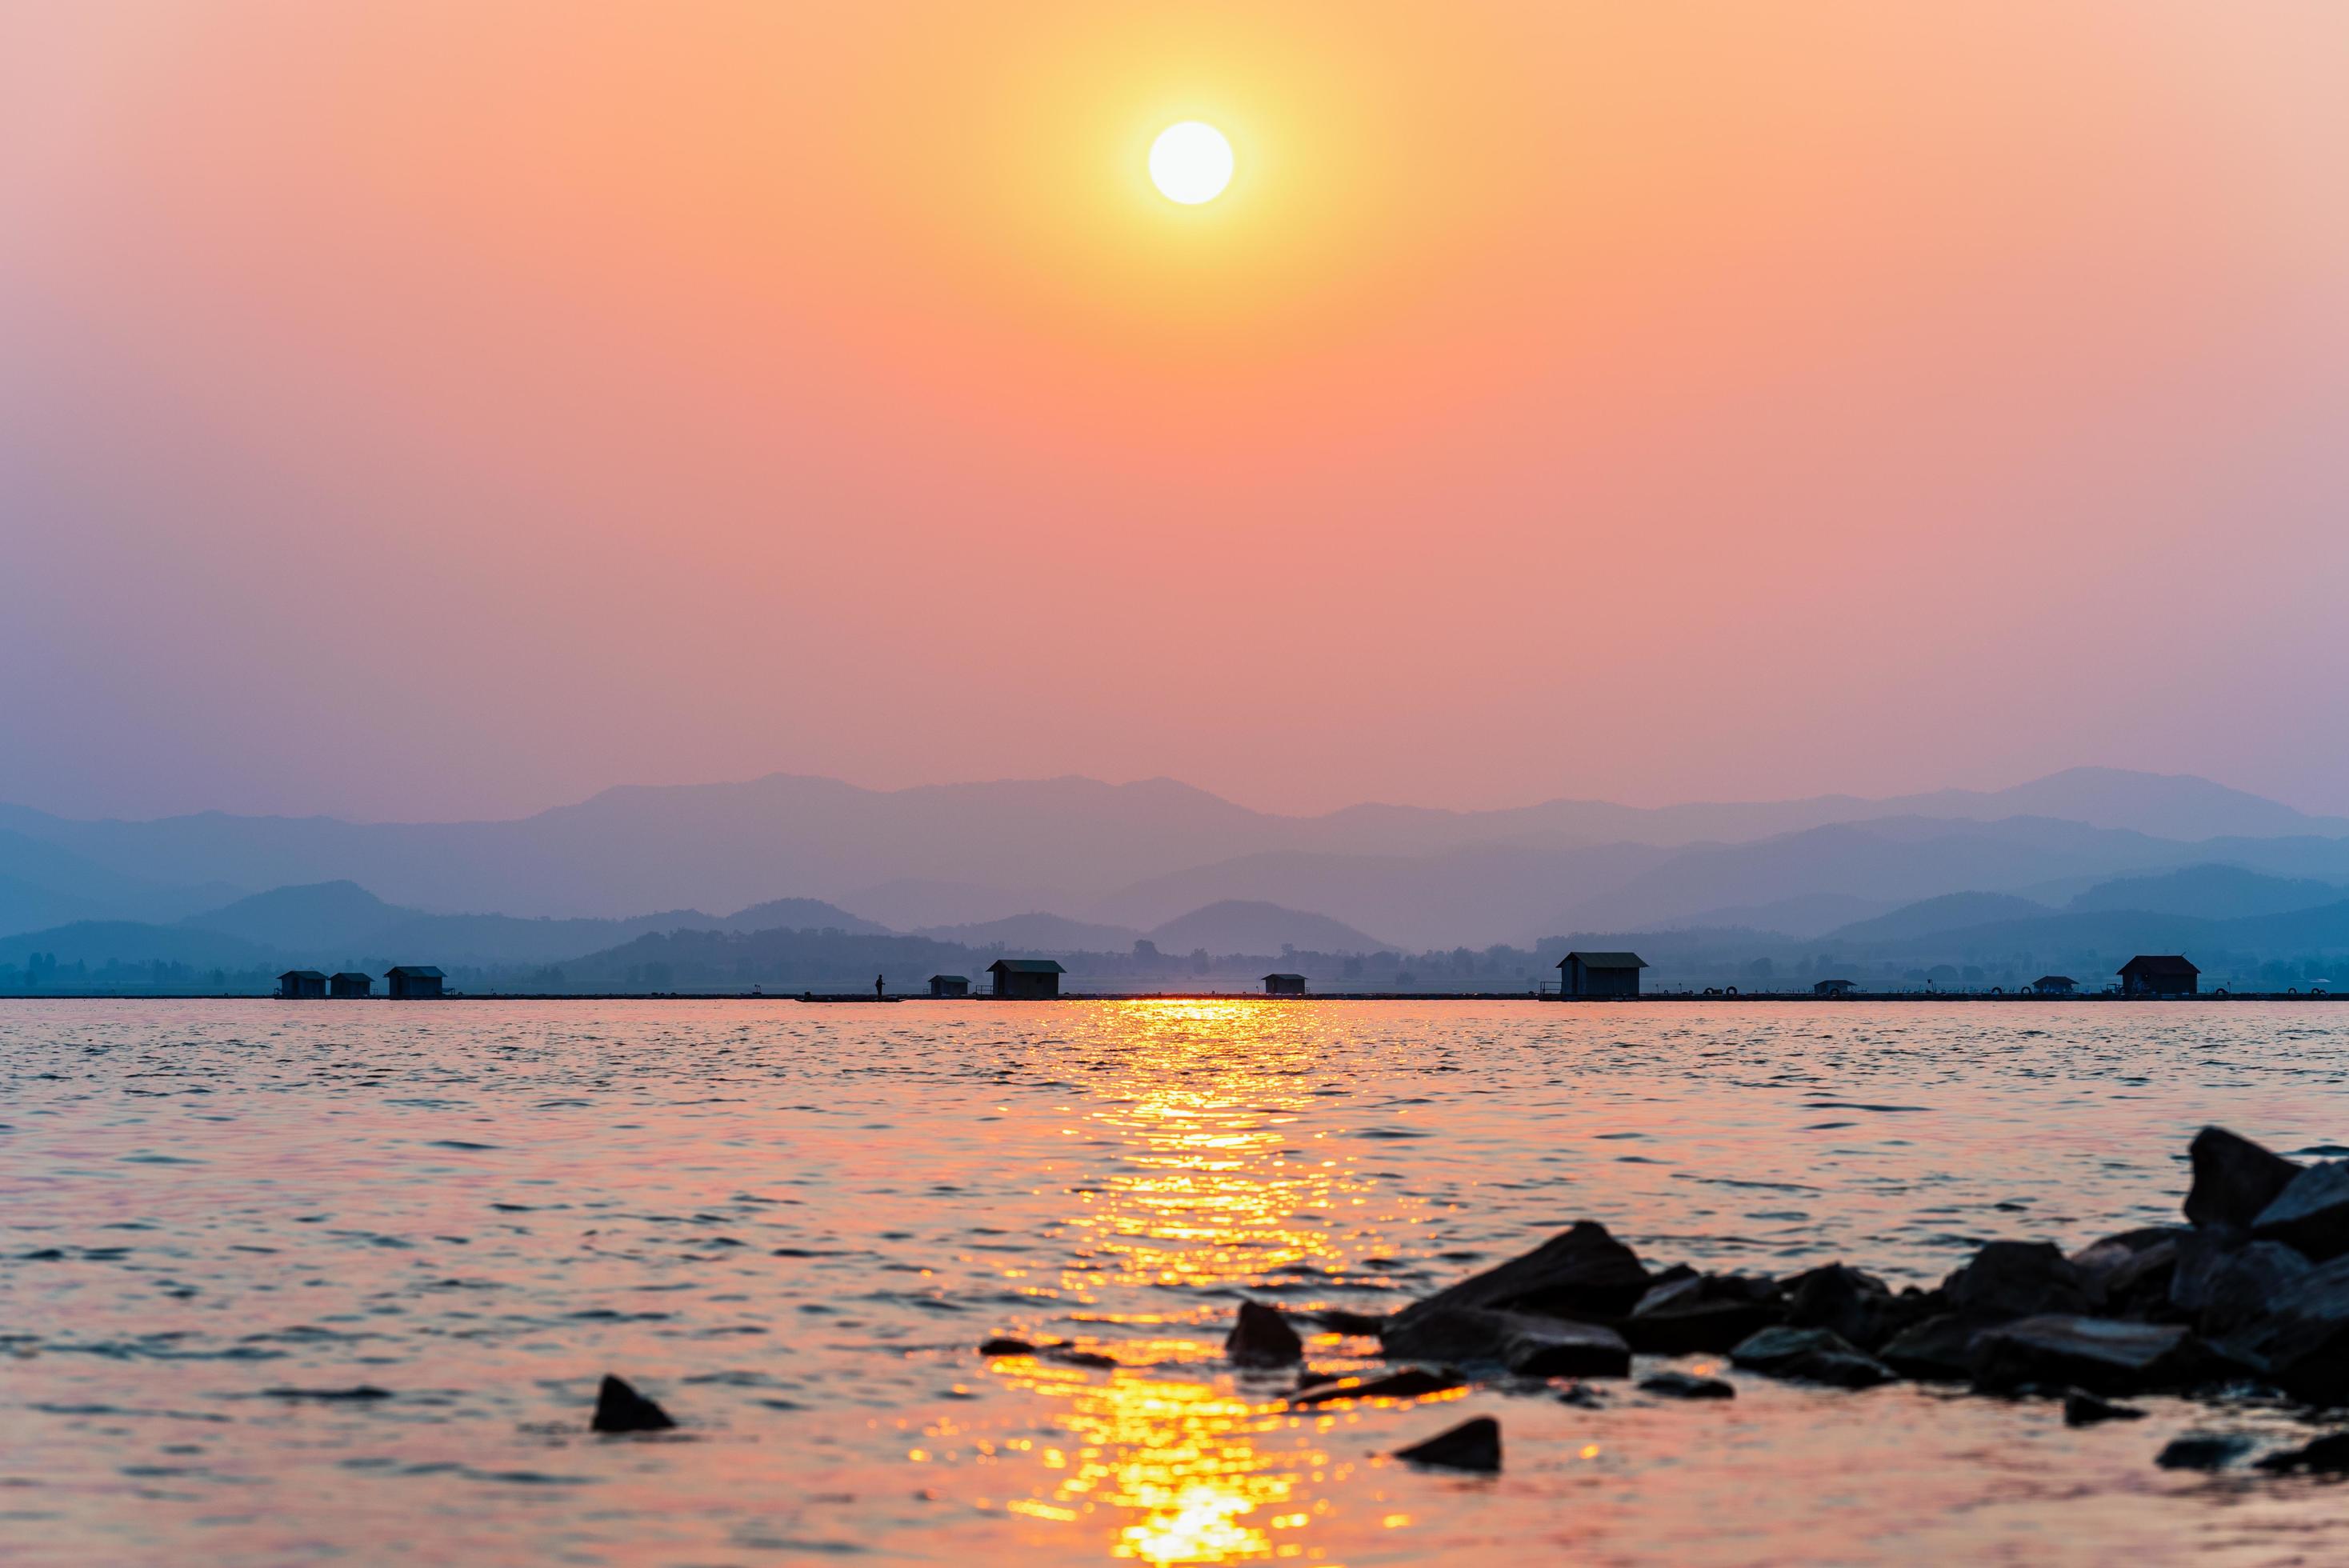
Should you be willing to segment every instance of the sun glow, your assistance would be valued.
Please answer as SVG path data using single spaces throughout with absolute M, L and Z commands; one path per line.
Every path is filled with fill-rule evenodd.
M 1231 180 L 1235 165 L 1233 149 L 1225 136 L 1213 127 L 1198 121 L 1184 121 L 1169 127 L 1156 138 L 1149 152 L 1148 166 L 1153 182 L 1168 199 L 1185 205 L 1202 204 L 1221 194 Z

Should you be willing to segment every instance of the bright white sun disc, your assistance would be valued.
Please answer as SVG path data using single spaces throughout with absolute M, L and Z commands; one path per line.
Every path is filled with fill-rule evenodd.
M 1213 200 L 1226 189 L 1234 171 L 1234 154 L 1229 142 L 1217 129 L 1202 122 L 1185 121 L 1169 127 L 1155 139 L 1149 154 L 1149 170 L 1153 182 L 1164 196 L 1182 204 L 1198 204 Z

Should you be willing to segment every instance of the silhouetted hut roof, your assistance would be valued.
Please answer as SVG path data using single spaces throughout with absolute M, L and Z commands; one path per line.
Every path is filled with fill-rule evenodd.
M 1578 960 L 1584 968 L 1595 970 L 1634 970 L 1648 967 L 1647 964 L 1635 954 L 1628 952 L 1569 952 L 1557 965 L 1562 969 Z
M 1047 959 L 999 959 L 988 966 L 988 973 L 1033 974 L 1056 974 L 1066 973 L 1059 962 Z
M 336 973 L 331 978 L 341 981 L 371 980 L 371 976 L 362 972 L 354 972 L 347 971 Z
M 2036 988 L 2068 986 L 2075 986 L 2077 983 L 2073 977 L 2061 975 L 2048 975 L 2040 977 L 2033 982 L 2033 985 Z
M 968 976 L 961 975 L 948 975 L 941 974 L 930 975 L 929 980 L 934 983 L 940 982 L 957 982 L 968 983 Z
M 2181 954 L 2140 954 L 2134 957 L 2117 972 L 2122 975 L 2199 976 L 2199 969 Z
M 1280 981 L 1292 981 L 1302 982 L 1306 977 L 1300 974 L 1282 972 L 1267 975 L 1261 977 L 1265 982 Z
M 328 977 L 323 972 L 313 969 L 298 969 L 285 972 L 278 976 L 281 980 L 293 979 L 313 979 L 323 980 Z
M 398 965 L 387 971 L 386 978 L 396 975 L 418 978 L 444 978 L 443 972 L 436 966 L 427 965 Z

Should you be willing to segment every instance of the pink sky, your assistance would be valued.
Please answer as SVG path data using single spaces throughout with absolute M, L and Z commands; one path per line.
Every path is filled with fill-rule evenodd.
M 1172 775 L 1273 810 L 1380 799 L 1477 807 L 1572 794 L 1644 801 L 2001 784 L 2080 762 L 2199 772 L 2313 810 L 2349 810 L 2349 646 L 2338 606 L 2349 568 L 2349 6 L 1713 5 L 861 5 L 118 3 L 0 11 L 0 797 L 80 815 L 219 808 L 409 819 L 518 813 L 608 786 L 808 771 L 883 785 L 1034 774 Z M 1226 197 L 1179 210 L 1148 191 L 1141 155 L 1156 127 L 1190 117 L 1226 126 L 1241 160 Z

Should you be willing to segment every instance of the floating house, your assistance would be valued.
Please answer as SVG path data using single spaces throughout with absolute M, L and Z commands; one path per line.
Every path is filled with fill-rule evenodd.
M 1815 995 L 1824 997 L 1847 997 L 1857 989 L 1856 983 L 1850 979 L 1835 978 L 1817 981 L 1812 987 Z
M 327 994 L 327 976 L 322 972 L 310 969 L 285 971 L 278 978 L 280 986 L 277 995 L 284 999 L 324 998 Z
M 372 976 L 361 972 L 339 972 L 331 976 L 329 982 L 329 994 L 335 997 L 369 997 L 372 994 Z
M 970 982 L 968 976 L 957 975 L 935 975 L 929 977 L 929 994 L 934 996 L 968 996 L 970 990 Z
M 1570 952 L 1557 964 L 1561 973 L 1560 995 L 1568 997 L 1629 997 L 1640 995 L 1640 971 L 1649 966 L 1635 954 L 1624 952 Z
M 438 967 L 427 965 L 400 965 L 389 969 L 385 975 L 388 995 L 396 999 L 436 998 L 444 995 L 444 975 Z
M 1059 962 L 1047 959 L 999 959 L 988 967 L 993 982 L 993 994 L 998 996 L 1018 999 L 1050 998 L 1059 995 L 1060 976 L 1065 972 Z
M 2199 968 L 2180 954 L 2140 954 L 2134 957 L 2118 971 L 2123 995 L 2133 996 L 2157 996 L 2193 995 L 2199 991 Z
M 2031 983 L 2029 989 L 2036 995 L 2050 996 L 2070 996 L 2075 993 L 2078 985 L 2073 977 L 2049 975 L 2042 976 Z
M 1306 977 L 1300 974 L 1288 973 L 1273 973 L 1262 977 L 1266 994 L 1272 995 L 1304 995 L 1306 992 Z

